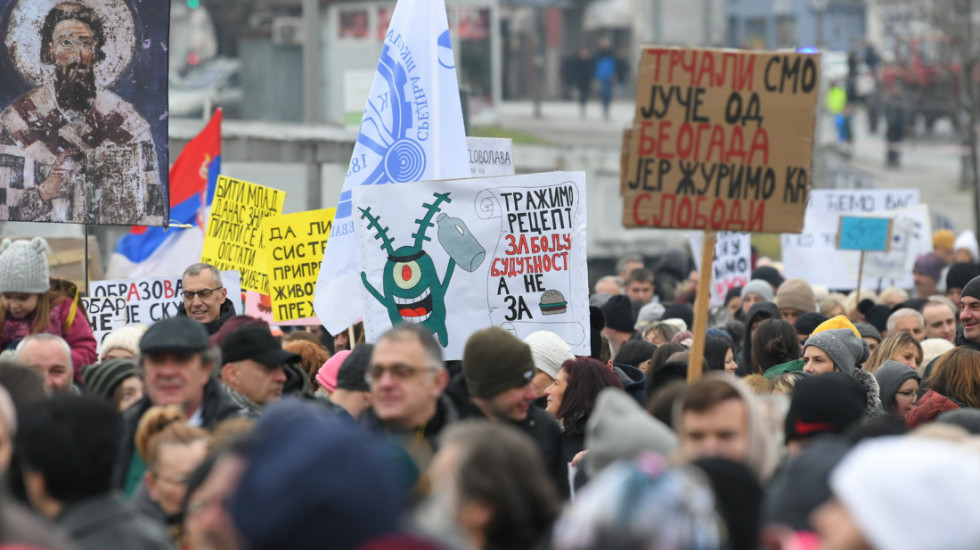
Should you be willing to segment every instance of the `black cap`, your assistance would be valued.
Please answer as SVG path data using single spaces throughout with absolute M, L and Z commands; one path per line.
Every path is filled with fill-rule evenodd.
M 972 279 L 980 275 L 980 267 L 972 263 L 955 263 L 949 267 L 946 277 L 946 289 L 950 290 L 955 288 L 960 289 L 964 288 Z
M 226 337 L 221 347 L 223 363 L 230 363 L 245 360 L 253 360 L 268 367 L 273 367 L 300 360 L 299 355 L 283 350 L 280 344 L 266 327 L 254 325 L 244 325 Z
M 367 383 L 365 378 L 373 349 L 373 344 L 362 343 L 356 346 L 354 350 L 345 358 L 338 370 L 336 388 L 354 391 L 362 391 L 366 392 L 370 391 L 370 387 Z
M 153 324 L 140 339 L 139 347 L 141 354 L 148 355 L 171 352 L 189 354 L 198 353 L 208 349 L 210 345 L 207 332 L 200 323 L 186 316 L 179 316 L 165 319 Z

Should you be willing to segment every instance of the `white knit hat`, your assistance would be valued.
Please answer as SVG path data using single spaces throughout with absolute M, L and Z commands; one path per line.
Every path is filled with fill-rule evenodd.
M 148 327 L 140 324 L 135 324 L 119 328 L 113 331 L 103 340 L 99 360 L 104 361 L 107 354 L 114 349 L 121 349 L 132 353 L 133 357 L 140 357 L 139 342 L 142 336 L 146 331 Z
M 555 380 L 563 363 L 574 358 L 569 346 L 555 332 L 545 331 L 537 331 L 527 336 L 524 341 L 531 349 L 533 362 L 536 369 L 540 370 Z
M 0 247 L 0 293 L 16 293 L 39 294 L 46 293 L 50 289 L 49 270 L 46 254 L 51 252 L 46 240 L 40 237 L 36 237 L 30 241 L 24 240 L 13 242 L 9 239 L 4 239 Z

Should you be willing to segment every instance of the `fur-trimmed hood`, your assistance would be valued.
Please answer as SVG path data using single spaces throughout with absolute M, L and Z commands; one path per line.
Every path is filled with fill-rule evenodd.
M 866 400 L 866 406 L 864 414 L 864 419 L 872 419 L 886 414 L 881 401 L 879 385 L 874 375 L 870 372 L 859 369 L 854 369 L 852 376 L 856 381 L 860 383 L 865 390 Z

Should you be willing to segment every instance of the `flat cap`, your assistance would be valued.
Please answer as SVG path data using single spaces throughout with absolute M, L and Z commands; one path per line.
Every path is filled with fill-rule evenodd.
M 189 354 L 201 352 L 209 348 L 210 344 L 207 332 L 201 324 L 187 316 L 180 316 L 165 319 L 153 324 L 140 339 L 139 347 L 141 354 L 148 355 L 171 352 Z

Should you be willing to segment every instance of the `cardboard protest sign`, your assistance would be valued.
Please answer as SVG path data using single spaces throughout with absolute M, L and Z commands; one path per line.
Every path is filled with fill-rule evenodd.
M 484 177 L 514 175 L 515 171 L 514 166 L 511 139 L 503 138 L 467 137 L 467 145 L 469 154 L 471 175 L 475 177 Z
M 136 2 L 121 0 L 0 0 L 0 211 L 0 221 L 19 221 L 160 226 L 170 218 L 167 186 L 168 41 L 170 1 Z
M 732 288 L 743 286 L 748 283 L 751 273 L 751 241 L 749 233 L 741 232 L 718 232 L 711 270 L 711 305 L 723 305 L 726 294 Z M 688 235 L 692 251 L 701 251 L 703 244 L 703 235 L 700 231 Z M 694 258 L 697 269 L 701 272 L 700 254 L 694 254 Z
M 263 219 L 282 212 L 285 196 L 283 191 L 224 176 L 219 176 L 207 226 L 201 258 L 202 262 L 208 263 L 222 270 L 238 270 L 241 274 L 241 288 L 269 294 L 269 278 L 265 255 L 261 253 L 263 240 L 260 228 Z
M 275 215 L 265 218 L 262 224 L 264 243 L 263 251 L 269 271 L 271 305 L 274 321 L 279 322 L 293 320 L 314 316 L 312 301 L 323 252 L 331 231 L 336 208 L 331 208 L 284 215 Z
M 840 216 L 837 247 L 842 250 L 849 250 L 887 252 L 889 248 L 892 229 L 892 218 L 878 217 Z
M 84 299 L 88 318 L 101 350 L 101 341 L 113 330 L 131 324 L 151 325 L 156 322 L 176 315 L 182 302 L 182 276 L 90 281 L 89 297 Z M 222 285 L 227 291 L 227 296 L 233 304 L 236 314 L 242 313 L 240 279 L 237 271 L 221 271 Z
M 637 104 L 625 181 L 623 224 L 627 227 L 648 227 L 760 232 L 800 232 L 809 189 L 816 108 L 819 91 L 819 56 L 789 52 L 758 52 L 711 49 L 653 47 L 643 50 L 638 72 Z
M 254 291 L 246 291 L 244 301 L 245 315 L 263 320 L 270 325 L 287 326 L 317 326 L 321 324 L 318 318 L 314 316 L 285 321 L 276 321 L 273 316 L 273 309 L 271 297 Z
M 887 212 L 893 218 L 892 211 L 914 205 L 919 202 L 919 191 L 912 189 L 869 189 L 865 190 L 812 190 L 804 219 L 804 232 L 799 235 L 783 234 L 781 240 L 782 255 L 785 278 L 804 278 L 815 285 L 823 285 L 833 289 L 847 289 L 855 287 L 859 265 L 859 251 L 838 250 L 836 246 L 839 218 L 843 216 L 871 215 L 881 217 Z M 902 230 L 903 223 L 895 221 L 890 254 L 897 253 L 904 248 L 910 251 L 912 263 L 916 254 L 932 251 L 931 237 L 926 226 L 924 233 L 921 228 L 910 233 Z M 880 253 L 867 253 L 865 259 L 864 279 L 860 286 L 867 288 L 877 288 L 879 275 L 874 274 L 873 259 Z M 910 262 L 907 270 L 900 274 L 892 272 L 895 284 L 908 288 L 912 287 Z M 894 236 L 907 235 L 907 246 L 896 246 Z
M 448 359 L 460 359 L 466 340 L 472 332 L 495 324 L 522 338 L 537 330 L 550 330 L 561 336 L 576 354 L 587 355 L 590 348 L 585 233 L 586 228 L 585 177 L 582 172 L 552 172 L 517 176 L 417 183 L 395 186 L 363 186 L 354 189 L 357 251 L 367 341 L 373 341 L 387 328 L 404 321 L 422 324 L 434 332 Z

